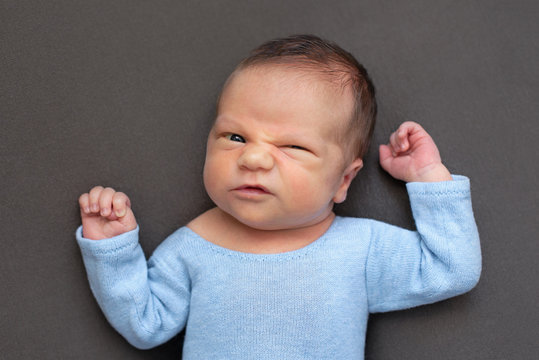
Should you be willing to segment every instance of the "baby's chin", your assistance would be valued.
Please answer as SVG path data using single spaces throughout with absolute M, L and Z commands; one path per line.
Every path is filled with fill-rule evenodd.
M 333 212 L 322 216 L 306 217 L 308 218 L 287 216 L 279 217 L 273 217 L 269 216 L 265 217 L 261 216 L 238 216 L 234 214 L 227 214 L 236 222 L 248 230 L 259 231 L 288 231 L 303 230 L 310 227 L 319 225 L 327 220 L 332 221 L 334 217 Z
M 237 216 L 230 214 L 231 217 L 240 225 L 252 230 L 265 231 L 280 231 L 291 230 L 298 227 L 283 221 L 279 221 L 275 219 L 264 219 L 249 217 L 249 218 Z

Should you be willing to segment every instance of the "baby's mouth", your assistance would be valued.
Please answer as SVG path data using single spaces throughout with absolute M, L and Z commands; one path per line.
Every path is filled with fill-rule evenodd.
M 271 192 L 269 191 L 264 187 L 260 185 L 256 184 L 257 185 L 243 185 L 234 189 L 235 191 L 239 191 L 243 193 L 256 194 L 271 194 Z

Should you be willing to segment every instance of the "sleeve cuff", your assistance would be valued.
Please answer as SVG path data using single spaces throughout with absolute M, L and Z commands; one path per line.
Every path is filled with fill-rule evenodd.
M 133 230 L 111 238 L 99 240 L 94 240 L 83 237 L 82 226 L 78 227 L 75 234 L 77 241 L 82 253 L 86 255 L 97 255 L 116 254 L 124 250 L 131 249 L 138 245 L 138 239 L 139 227 L 137 224 L 137 228 Z
M 410 182 L 406 184 L 407 190 L 410 195 L 441 195 L 446 194 L 465 193 L 469 193 L 470 189 L 470 180 L 465 176 L 452 174 L 453 180 L 448 181 L 434 182 Z

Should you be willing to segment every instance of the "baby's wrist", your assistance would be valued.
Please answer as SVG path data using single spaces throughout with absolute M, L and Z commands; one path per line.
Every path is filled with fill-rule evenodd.
M 425 168 L 418 172 L 407 181 L 410 182 L 434 182 L 449 181 L 453 180 L 451 174 L 447 168 L 443 164 L 439 163 Z

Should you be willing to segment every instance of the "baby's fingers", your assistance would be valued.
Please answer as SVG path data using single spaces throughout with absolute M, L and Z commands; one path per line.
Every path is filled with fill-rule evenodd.
M 116 220 L 127 215 L 127 210 L 131 205 L 130 201 L 127 195 L 122 192 L 117 192 L 111 187 L 104 188 L 101 186 L 96 186 L 89 191 L 89 193 L 82 194 L 79 199 L 79 204 L 82 212 L 88 215 L 99 215 L 108 219 L 109 220 Z
M 406 152 L 409 148 L 408 134 L 408 130 L 406 128 L 400 127 L 398 130 L 391 134 L 389 144 L 392 150 L 392 153 L 395 155 L 402 152 Z
M 112 200 L 113 207 L 114 213 L 118 218 L 125 216 L 127 212 L 127 208 L 130 208 L 131 204 L 129 199 L 127 195 L 121 192 L 116 192 L 113 197 Z
M 79 204 L 81 211 L 85 213 L 86 214 L 90 214 L 91 211 L 90 208 L 89 194 L 87 193 L 83 193 L 79 198 Z
M 88 196 L 89 198 L 89 202 L 90 212 L 95 214 L 100 212 L 99 200 L 101 193 L 104 189 L 102 186 L 96 186 L 89 191 Z
M 394 157 L 393 153 L 392 155 L 392 150 L 390 146 L 381 144 L 379 147 L 379 160 L 382 167 L 387 170 L 391 163 L 391 161 Z
M 100 210 L 100 215 L 104 217 L 111 215 L 112 209 L 112 200 L 115 193 L 115 189 L 108 187 L 104 189 L 100 193 L 99 197 L 98 202 Z

